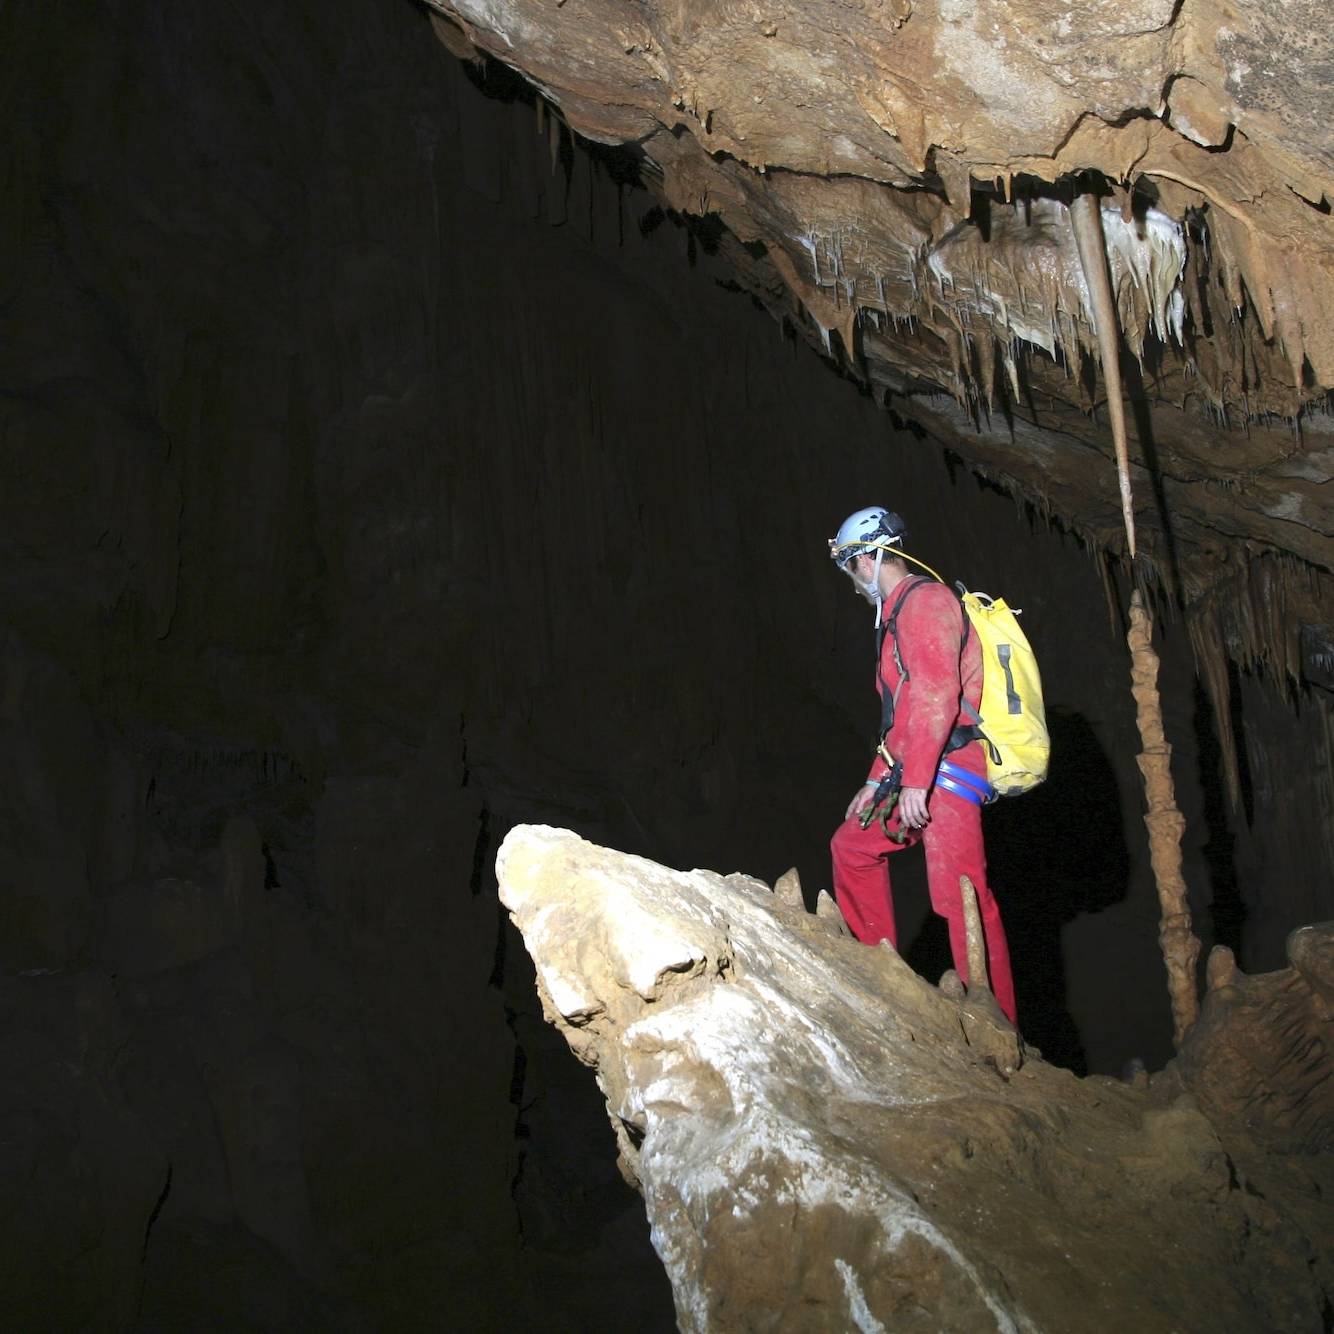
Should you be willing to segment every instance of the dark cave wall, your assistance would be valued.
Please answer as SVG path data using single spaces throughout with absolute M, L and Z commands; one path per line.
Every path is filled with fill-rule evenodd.
M 1024 1023 L 1045 1051 L 1103 1069 L 1167 1055 L 1168 1020 L 1142 839 L 1125 664 L 1090 558 L 945 461 L 728 290 L 706 242 L 661 219 L 605 162 L 565 143 L 554 164 L 530 105 L 480 95 L 411 7 L 357 0 L 251 11 L 122 1 L 96 10 L 0 11 L 5 120 L 17 129 L 2 203 L 0 383 L 3 793 L 0 797 L 6 1171 L 17 1184 L 0 1282 L 9 1321 L 180 1328 L 207 1310 L 218 1326 L 467 1325 L 661 1323 L 668 1300 L 586 1074 L 544 1037 L 523 958 L 497 916 L 488 856 L 515 820 L 545 820 L 668 862 L 776 875 L 795 861 L 812 891 L 826 883 L 824 843 L 863 767 L 872 719 L 868 613 L 829 571 L 823 542 L 847 510 L 881 499 L 906 514 L 922 557 L 1025 608 L 1063 741 L 1049 787 L 993 814 L 992 855 L 1014 938 Z M 1202 933 L 1221 876 L 1245 966 L 1272 966 L 1287 928 L 1328 911 L 1328 869 L 1300 827 L 1320 749 L 1284 759 L 1313 729 L 1242 681 L 1257 832 L 1208 804 L 1187 636 L 1169 626 L 1165 668 Z M 925 915 L 906 872 L 903 915 Z

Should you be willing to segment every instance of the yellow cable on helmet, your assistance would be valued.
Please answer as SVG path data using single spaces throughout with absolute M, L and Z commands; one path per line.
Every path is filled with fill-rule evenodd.
M 884 542 L 866 541 L 847 542 L 834 550 L 836 554 L 854 547 L 884 550 L 894 556 L 911 562 L 927 572 L 943 585 L 944 580 L 935 570 L 924 562 L 893 545 Z
M 929 573 L 937 582 L 944 583 L 943 579 L 933 568 L 916 558 L 905 552 L 900 551 L 896 553 L 902 558 L 913 563 Z

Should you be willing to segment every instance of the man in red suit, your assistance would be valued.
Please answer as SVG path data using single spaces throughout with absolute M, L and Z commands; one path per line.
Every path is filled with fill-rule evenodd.
M 881 743 L 865 782 L 853 797 L 831 843 L 835 898 L 854 936 L 867 944 L 897 942 L 888 859 L 892 853 L 921 841 L 925 846 L 931 907 L 947 921 L 955 969 L 966 984 L 969 976 L 960 876 L 967 875 L 975 887 L 985 938 L 992 991 L 1003 1013 L 1017 1021 L 1008 949 L 998 907 L 987 883 L 980 809 L 991 797 L 983 745 L 968 717 L 976 718 L 982 688 L 982 658 L 977 636 L 969 631 L 958 597 L 938 579 L 910 572 L 903 549 L 905 530 L 901 518 L 879 506 L 850 515 L 830 544 L 831 556 L 877 612 L 877 686 L 882 698 Z M 876 815 L 897 791 L 897 803 L 887 821 Z

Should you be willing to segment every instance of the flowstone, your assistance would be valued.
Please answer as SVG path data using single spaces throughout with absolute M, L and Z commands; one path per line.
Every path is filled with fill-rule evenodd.
M 751 876 L 674 871 L 546 826 L 516 826 L 498 853 L 500 893 L 534 958 L 543 1008 L 604 1092 L 625 1175 L 643 1192 L 656 1249 L 668 1271 L 682 1330 L 1315 1329 L 1334 1285 L 1320 1255 L 1318 1201 L 1326 1160 L 1291 1152 L 1279 1164 L 1232 1123 L 1215 1129 L 1191 1096 L 1189 1061 L 1135 1087 L 1097 1076 L 1082 1080 L 1041 1060 L 996 1016 L 988 996 L 952 998 L 921 979 L 887 946 L 870 949 L 849 938 L 834 914 L 807 914 L 785 876 L 781 895 Z M 1311 1061 L 1328 1060 L 1327 1045 L 1303 1050 L 1309 1096 L 1329 1098 L 1310 1077 Z M 1289 1210 L 1279 1189 L 1307 1202 Z

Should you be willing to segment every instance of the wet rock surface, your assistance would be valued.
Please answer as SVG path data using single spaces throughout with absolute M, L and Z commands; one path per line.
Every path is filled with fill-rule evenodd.
M 1253 1123 L 1210 1117 L 1220 1097 L 1194 1099 L 1186 1090 L 1237 1088 L 1236 1077 L 1217 1061 L 1217 1037 L 1202 1037 L 1165 1076 L 1131 1085 L 1054 1070 L 974 998 L 951 999 L 918 977 L 887 947 L 870 949 L 749 877 L 676 872 L 545 827 L 515 828 L 498 854 L 500 891 L 535 961 L 544 1010 L 604 1092 L 626 1175 L 640 1186 L 684 1329 L 1318 1329 L 1333 1281 L 1318 1200 L 1330 1184 L 1329 1161 L 1312 1138 L 1296 1153 L 1271 1158 L 1252 1139 L 1289 1115 L 1251 1104 Z M 1332 1111 L 1328 1016 L 1308 1002 L 1305 1015 L 1318 1029 L 1302 1052 L 1275 1054 L 1265 1083 L 1281 1100 L 1285 1082 L 1321 1126 Z M 1287 1016 L 1253 1017 L 1245 1042 L 1264 1042 L 1289 1026 Z M 1301 985 L 1291 970 L 1254 983 L 1271 989 Z M 1334 930 L 1325 926 L 1302 937 L 1328 949 Z

